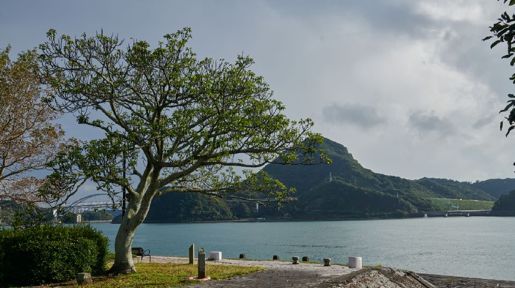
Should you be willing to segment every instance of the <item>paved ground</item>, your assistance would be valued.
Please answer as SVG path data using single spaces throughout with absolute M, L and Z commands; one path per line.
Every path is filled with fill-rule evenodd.
M 295 265 L 291 264 L 291 262 L 281 261 L 260 261 L 246 260 L 224 259 L 223 260 L 214 262 L 209 260 L 208 263 L 213 264 L 238 265 L 241 266 L 259 266 L 267 268 L 267 270 L 273 269 L 274 270 L 286 271 L 303 272 L 313 272 L 321 277 L 338 276 L 351 273 L 357 269 L 351 269 L 345 266 L 339 265 L 333 265 L 326 267 L 321 264 L 315 263 L 303 263 Z M 187 263 L 187 258 L 183 257 L 172 257 L 152 256 L 152 262 L 175 263 Z
M 314 272 L 306 271 L 285 270 L 275 269 L 269 269 L 264 271 L 259 272 L 243 277 L 238 277 L 228 280 L 207 282 L 200 285 L 193 285 L 190 287 L 201 288 L 229 288 L 252 287 L 281 288 L 286 287 L 316 287 L 326 280 L 330 279 L 329 276 L 322 276 Z
M 340 265 L 333 265 L 326 267 L 321 264 L 309 263 L 303 263 L 295 265 L 285 261 L 258 261 L 240 260 L 224 259 L 220 261 L 208 263 L 245 266 L 258 266 L 265 267 L 267 270 L 251 274 L 222 281 L 210 281 L 190 286 L 191 287 L 198 287 L 209 288 L 214 287 L 218 288 L 225 287 L 229 288 L 244 287 L 262 287 L 271 288 L 294 287 L 316 287 L 323 282 L 336 277 L 348 274 L 356 270 Z M 180 257 L 152 257 L 153 262 L 164 262 L 187 263 L 187 259 Z
M 320 264 L 312 264 L 314 263 L 293 265 L 289 262 L 279 261 L 252 261 L 224 259 L 218 262 L 209 262 L 211 263 L 231 265 L 250 266 L 261 266 L 266 268 L 266 270 L 222 281 L 208 281 L 203 283 L 190 285 L 191 288 L 237 288 L 244 287 L 269 288 L 304 287 L 333 288 L 340 287 L 377 287 L 376 284 L 381 284 L 382 276 L 359 274 L 356 269 L 350 269 L 346 266 L 336 265 L 325 267 Z M 515 288 L 515 282 L 447 276 L 424 274 L 419 275 L 425 280 L 438 288 Z M 152 260 L 158 262 L 187 263 L 187 259 L 180 257 L 153 257 Z M 379 279 L 377 283 L 363 285 L 368 278 L 375 278 Z M 404 283 L 404 286 L 387 286 L 379 285 L 378 287 L 412 287 L 414 284 Z M 397 277 L 398 271 L 393 270 L 393 274 L 383 273 L 384 275 Z M 358 274 L 358 278 L 353 276 Z M 360 281 L 360 285 L 355 284 Z M 359 279 L 353 281 L 350 279 Z

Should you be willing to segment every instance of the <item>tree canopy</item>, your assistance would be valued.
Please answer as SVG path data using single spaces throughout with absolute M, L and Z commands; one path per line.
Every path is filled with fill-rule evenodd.
M 0 51 L 0 198 L 21 201 L 37 201 L 37 191 L 44 180 L 33 176 L 30 172 L 45 168 L 46 164 L 54 158 L 57 152 L 64 132 L 53 122 L 58 114 L 42 101 L 47 92 L 40 86 L 40 77 L 38 69 L 37 54 L 33 51 L 28 51 L 20 54 L 16 60 L 12 61 L 9 56 L 10 47 Z
M 76 114 L 78 123 L 93 127 L 103 132 L 104 137 L 83 143 L 79 152 L 73 149 L 70 157 L 63 157 L 61 164 L 71 161 L 85 178 L 92 179 L 102 190 L 113 193 L 121 187 L 127 190 L 127 211 L 122 220 L 115 244 L 116 255 L 113 269 L 116 273 L 134 270 L 130 249 L 135 229 L 146 217 L 152 200 L 158 193 L 187 191 L 219 196 L 226 192 L 253 190 L 273 191 L 273 197 L 284 197 L 289 190 L 279 182 L 260 174 L 256 177 L 253 168 L 259 168 L 280 156 L 282 165 L 295 162 L 298 151 L 304 151 L 308 156 L 322 137 L 309 131 L 313 122 L 308 119 L 293 121 L 284 116 L 284 105 L 272 97 L 273 93 L 265 80 L 250 69 L 254 61 L 250 57 L 238 56 L 234 63 L 209 58 L 199 59 L 187 44 L 191 37 L 190 29 L 186 28 L 168 35 L 153 48 L 145 41 L 136 41 L 126 44 L 117 37 L 99 33 L 92 37 L 85 35 L 75 38 L 65 35 L 58 36 L 55 30 L 48 31 L 48 41 L 40 45 L 40 59 L 45 82 L 53 93 L 48 99 L 56 109 Z M 60 165 L 71 169 L 74 165 Z M 240 167 L 244 171 L 236 171 L 234 167 Z
M 502 59 L 507 59 L 512 67 L 515 65 L 515 14 L 509 14 L 508 12 L 504 12 L 490 28 L 491 35 L 484 38 L 483 41 L 491 41 L 490 48 L 493 48 L 500 44 L 504 44 L 506 49 L 506 54 L 502 56 Z M 506 132 L 507 137 L 514 128 L 515 130 L 515 95 L 510 93 L 508 96 L 507 105 L 499 113 L 507 113 L 505 119 L 508 124 Z M 504 3 L 508 3 L 509 7 L 515 5 L 515 0 L 503 0 Z M 515 84 L 515 72 L 509 79 Z M 503 130 L 504 122 L 503 120 L 500 124 L 500 129 Z

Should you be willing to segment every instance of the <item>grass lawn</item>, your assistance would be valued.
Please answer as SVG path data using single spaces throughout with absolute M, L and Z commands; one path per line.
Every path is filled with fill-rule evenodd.
M 194 284 L 194 281 L 187 280 L 188 276 L 193 276 L 197 274 L 197 265 L 162 263 L 137 263 L 136 268 L 138 272 L 126 275 L 116 277 L 96 278 L 94 283 L 84 287 L 103 287 L 107 288 L 122 287 L 176 287 L 189 284 Z M 213 280 L 220 280 L 263 270 L 261 267 L 248 267 L 229 265 L 220 265 L 208 264 L 206 268 L 207 274 Z
M 494 204 L 494 201 L 474 200 L 465 199 L 461 200 L 460 199 L 438 198 L 430 198 L 432 203 L 434 207 L 436 207 L 438 211 L 442 211 L 455 210 L 458 208 L 460 210 L 488 210 L 492 208 Z

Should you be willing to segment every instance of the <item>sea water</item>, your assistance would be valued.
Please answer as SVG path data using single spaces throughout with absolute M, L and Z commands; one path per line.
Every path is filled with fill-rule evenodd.
M 336 221 L 290 222 L 245 222 L 182 224 L 143 224 L 138 228 L 133 246 L 140 246 L 151 250 L 152 255 L 186 256 L 190 244 L 194 242 L 197 248 L 203 248 L 207 251 L 214 250 L 222 251 L 224 257 L 237 258 L 240 253 L 244 253 L 247 258 L 260 259 L 271 259 L 273 255 L 279 255 L 281 259 L 289 259 L 293 256 L 307 256 L 312 260 L 321 260 L 328 257 L 337 263 L 346 263 L 348 256 L 361 256 L 365 265 L 381 265 L 411 270 L 415 272 L 508 280 L 515 280 L 515 217 L 444 217 L 440 218 L 426 218 L 383 220 Z M 91 224 L 106 234 L 110 240 L 112 250 L 118 224 Z

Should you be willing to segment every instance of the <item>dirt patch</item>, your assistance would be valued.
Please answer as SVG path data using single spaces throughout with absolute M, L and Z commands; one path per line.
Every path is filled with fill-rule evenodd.
M 412 272 L 403 271 L 390 268 L 367 268 L 356 272 L 329 280 L 316 287 L 325 288 L 403 288 L 407 287 L 414 288 L 435 288 L 432 284 L 426 281 L 416 274 Z

